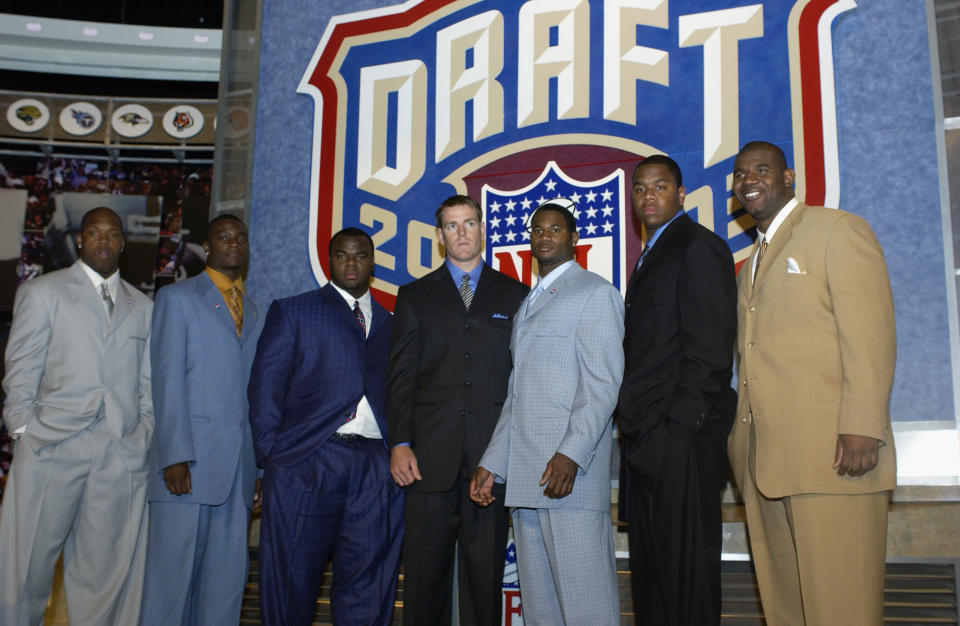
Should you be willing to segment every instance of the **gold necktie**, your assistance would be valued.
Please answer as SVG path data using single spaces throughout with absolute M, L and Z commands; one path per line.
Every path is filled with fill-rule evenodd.
M 758 273 L 761 261 L 764 255 L 767 248 L 768 243 L 766 237 L 764 236 L 761 241 L 758 252 L 756 261 L 754 266 L 753 277 L 754 282 Z
M 243 317 L 243 309 L 242 298 L 238 287 L 234 286 L 228 293 L 227 304 L 234 322 L 238 337 L 242 337 Z

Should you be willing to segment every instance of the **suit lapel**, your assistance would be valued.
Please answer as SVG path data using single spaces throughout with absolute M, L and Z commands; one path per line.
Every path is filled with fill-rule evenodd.
M 796 206 L 779 227 L 774 236 L 769 242 L 763 258 L 757 270 L 753 282 L 753 290 L 757 288 L 771 271 L 778 271 L 770 268 L 785 268 L 784 264 L 780 258 L 791 238 L 794 226 L 801 217 L 802 212 L 806 209 L 806 205 L 801 203 Z M 753 264 L 754 255 L 751 255 L 751 264 Z
M 525 319 L 529 319 L 540 311 L 547 307 L 559 297 L 564 292 L 566 287 L 582 273 L 585 271 L 575 262 L 563 274 L 550 285 L 550 287 L 540 294 L 534 302 L 527 307 Z
M 131 289 L 122 279 L 118 283 L 117 294 L 112 317 L 110 318 L 108 334 L 112 334 L 130 314 L 134 306 L 133 297 L 129 290 Z
M 362 341 L 366 342 L 366 337 L 363 336 L 363 330 L 359 324 L 353 312 L 352 307 L 336 289 L 331 282 L 320 289 L 320 296 L 325 299 L 328 306 L 334 309 L 337 313 L 344 321 L 348 322 L 348 326 L 353 329 L 357 336 Z M 368 326 L 372 323 L 371 320 L 364 320 Z M 371 314 L 376 319 L 376 313 Z M 371 325 L 371 334 L 373 329 Z
M 101 335 L 106 336 L 109 331 L 109 324 L 103 307 L 90 279 L 80 265 L 79 259 L 70 267 L 71 279 L 68 284 L 75 298 L 95 321 L 95 327 L 100 329 Z
M 225 327 L 229 329 L 232 335 L 236 338 L 236 328 L 228 306 L 219 290 L 207 274 L 204 271 L 202 280 L 197 283 L 198 292 L 205 305 L 215 310 L 216 317 Z M 244 327 L 248 326 L 245 322 Z M 246 307 L 244 310 L 246 316 Z

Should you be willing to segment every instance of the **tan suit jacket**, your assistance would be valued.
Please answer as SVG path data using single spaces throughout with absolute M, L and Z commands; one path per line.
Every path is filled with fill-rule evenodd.
M 730 463 L 738 484 L 743 486 L 744 472 L 753 464 L 756 486 L 768 499 L 808 493 L 833 494 L 870 493 L 894 488 L 896 479 L 895 453 L 888 408 L 896 355 L 895 323 L 891 290 L 881 247 L 865 219 L 843 211 L 800 204 L 789 215 L 771 240 L 751 286 L 753 255 L 743 266 L 738 278 L 738 337 L 737 342 L 739 399 L 737 415 L 729 440 Z M 861 477 L 838 476 L 832 467 L 838 434 L 866 435 L 881 440 L 878 467 Z M 750 454 L 751 419 L 756 436 L 754 452 Z

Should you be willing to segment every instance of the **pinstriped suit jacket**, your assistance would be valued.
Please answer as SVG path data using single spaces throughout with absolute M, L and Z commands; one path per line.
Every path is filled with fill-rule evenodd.
M 480 465 L 506 480 L 505 506 L 513 507 L 585 509 L 607 511 L 610 505 L 610 469 L 612 414 L 616 404 L 624 366 L 622 346 L 624 306 L 620 293 L 606 280 L 574 264 L 529 306 L 526 299 L 519 310 L 512 330 L 511 345 L 513 367 L 506 400 L 497 425 Z M 557 451 L 571 458 L 579 467 L 572 493 L 563 499 L 549 499 L 538 484 L 547 462 Z

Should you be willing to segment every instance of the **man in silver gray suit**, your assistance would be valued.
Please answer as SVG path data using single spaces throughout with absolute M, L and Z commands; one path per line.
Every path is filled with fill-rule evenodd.
M 17 290 L 13 320 L 5 357 L 6 374 L 2 384 L 6 395 L 3 417 L 8 429 L 18 438 L 0 516 L 0 625 L 9 626 L 39 625 L 51 588 L 55 563 L 63 550 L 64 578 L 69 623 L 87 625 L 137 624 L 143 581 L 147 522 L 146 501 L 147 456 L 154 426 L 150 376 L 149 342 L 152 302 L 119 276 L 118 265 L 124 242 L 120 216 L 104 206 L 85 213 L 76 242 L 80 257 L 72 266 L 26 282 Z
M 573 259 L 578 238 L 574 217 L 564 206 L 551 202 L 536 209 L 529 226 L 531 250 L 539 265 L 539 281 L 516 314 L 511 341 L 513 367 L 507 395 L 495 432 L 470 482 L 471 499 L 486 507 L 494 500 L 491 489 L 497 478 L 506 481 L 505 505 L 512 511 L 524 624 L 621 624 L 610 508 L 611 417 L 616 403 L 624 365 L 622 346 L 624 306 L 620 293 L 605 279 L 580 267 Z

